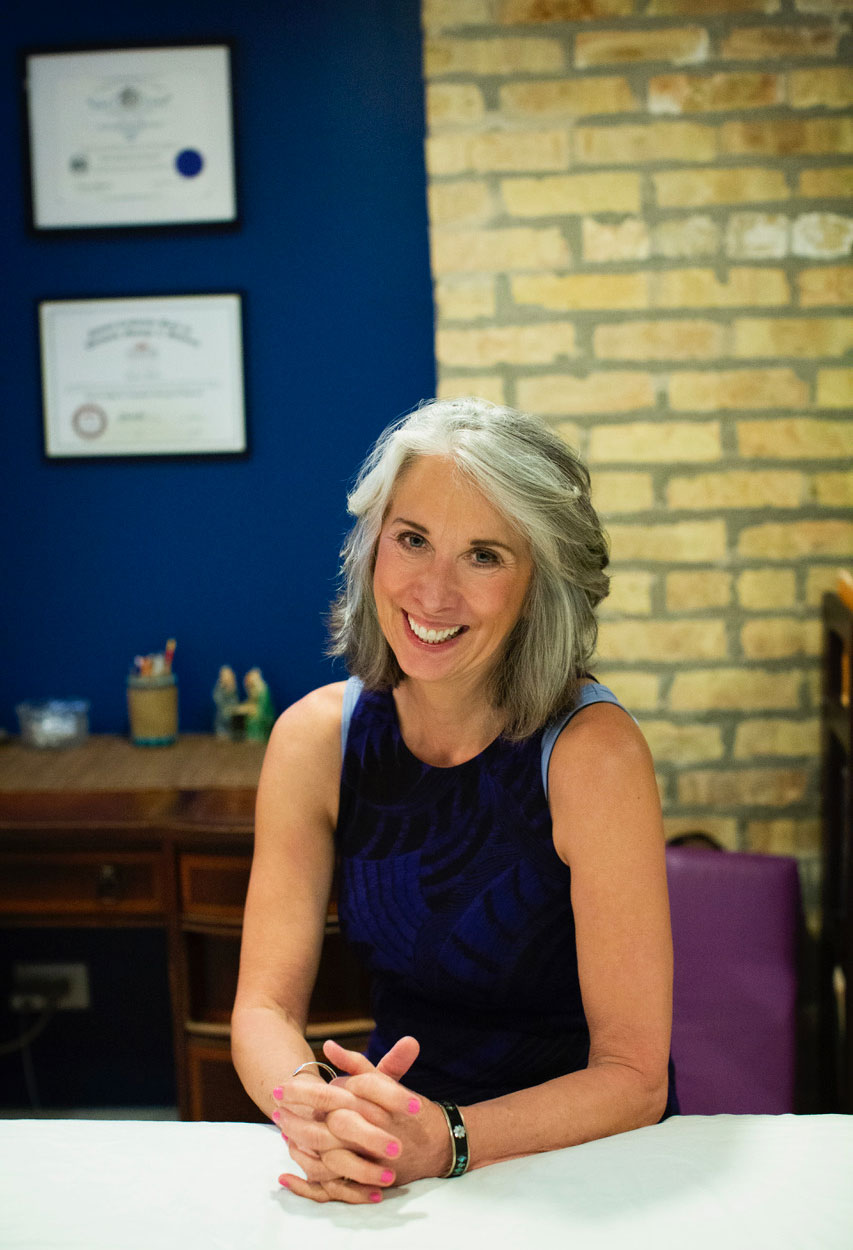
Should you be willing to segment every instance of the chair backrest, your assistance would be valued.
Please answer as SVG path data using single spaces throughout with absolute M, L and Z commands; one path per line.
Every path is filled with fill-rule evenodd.
M 801 924 L 801 901 L 797 861 L 792 858 L 669 846 L 666 851 L 675 956 L 673 1037 L 672 1050 L 682 1114 L 779 1114 L 795 1110 L 798 953 Z

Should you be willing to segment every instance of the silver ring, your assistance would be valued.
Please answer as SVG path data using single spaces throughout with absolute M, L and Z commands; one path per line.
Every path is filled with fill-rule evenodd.
M 310 1066 L 316 1066 L 320 1069 L 329 1074 L 331 1080 L 336 1079 L 338 1075 L 330 1065 L 320 1061 L 313 1060 L 307 1061 L 298 1067 L 291 1075 L 291 1079 Z

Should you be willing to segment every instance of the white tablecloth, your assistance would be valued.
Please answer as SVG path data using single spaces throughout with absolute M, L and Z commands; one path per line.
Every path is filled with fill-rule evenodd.
M 659 1125 L 569 1149 L 492 1166 L 453 1181 L 429 1180 L 389 1193 L 377 1206 L 314 1205 L 280 1189 L 276 1179 L 288 1156 L 276 1129 L 262 1125 L 23 1120 L 0 1122 L 0 1245 L 5 1250 L 339 1250 L 598 1250 L 848 1250 L 853 1246 L 853 1116 L 716 1117 L 676 1117 Z

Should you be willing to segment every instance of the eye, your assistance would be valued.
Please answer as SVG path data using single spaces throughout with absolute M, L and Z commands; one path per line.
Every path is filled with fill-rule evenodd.
M 426 540 L 424 536 L 414 531 L 403 531 L 395 536 L 395 541 L 406 550 L 422 550 L 426 545 Z
M 475 548 L 472 553 L 472 562 L 476 565 L 483 567 L 488 567 L 500 564 L 501 562 L 500 556 L 494 551 L 488 548 Z

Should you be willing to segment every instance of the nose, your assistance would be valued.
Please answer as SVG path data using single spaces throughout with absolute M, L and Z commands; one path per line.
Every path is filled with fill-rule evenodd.
M 413 589 L 417 604 L 423 610 L 424 614 L 433 618 L 451 613 L 459 601 L 459 592 L 456 580 L 455 562 L 435 556 L 420 571 Z

